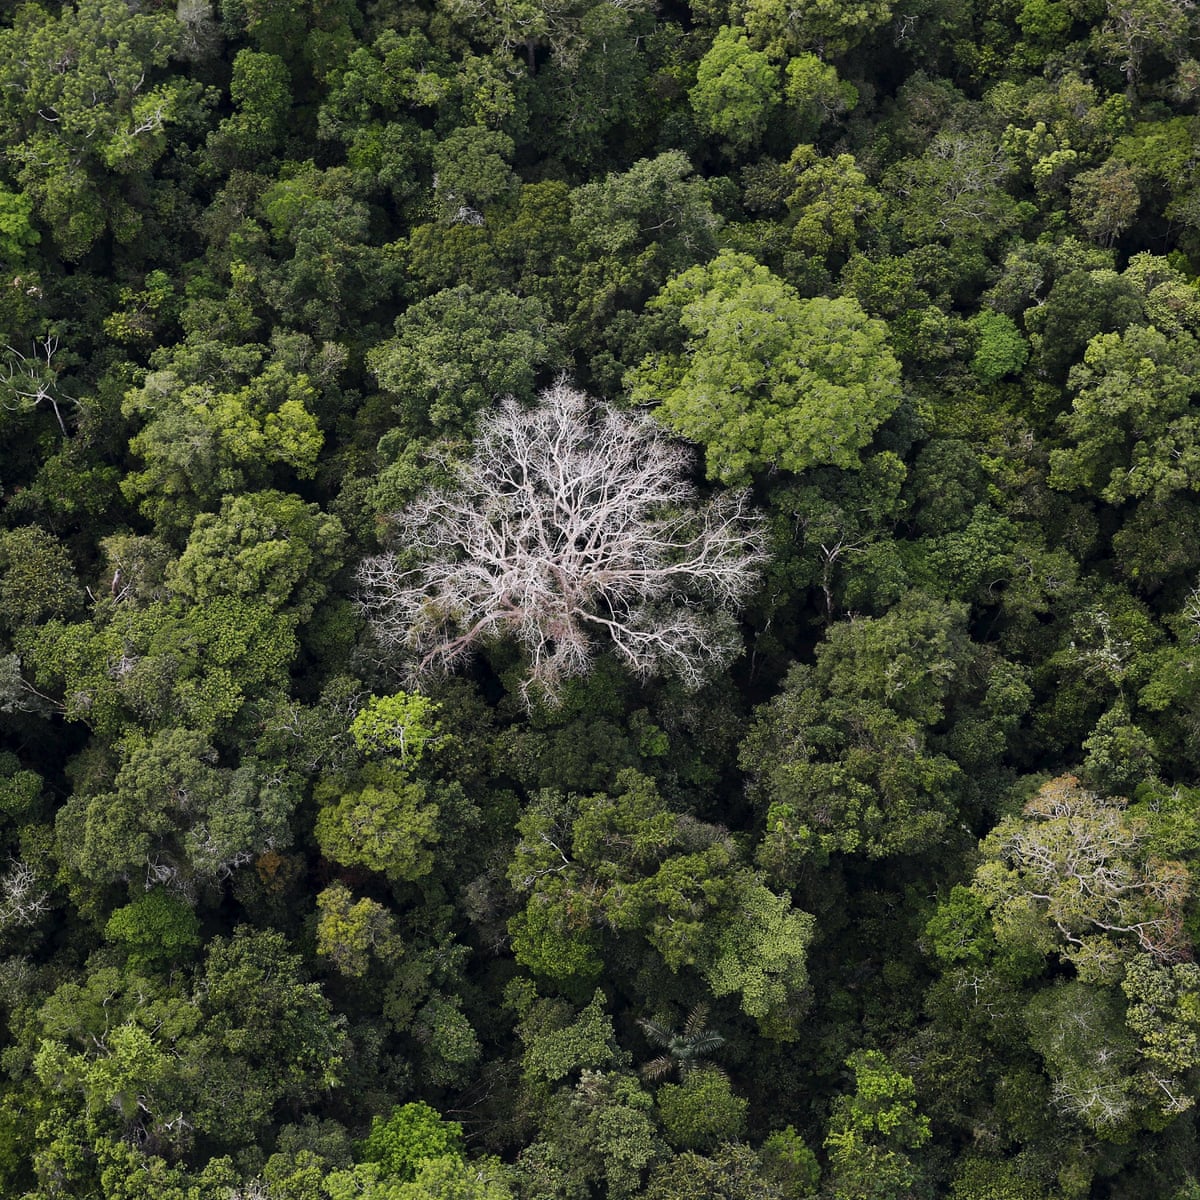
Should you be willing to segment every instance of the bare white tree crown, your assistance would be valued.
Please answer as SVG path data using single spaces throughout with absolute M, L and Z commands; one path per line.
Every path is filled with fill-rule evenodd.
M 744 493 L 727 493 L 702 506 L 688 478 L 691 455 L 644 417 L 594 402 L 562 380 L 529 409 L 509 398 L 484 422 L 470 459 L 452 465 L 450 486 L 425 494 L 393 517 L 397 551 L 365 559 L 359 570 L 360 603 L 385 651 L 400 656 L 414 677 L 454 668 L 482 644 L 512 637 L 529 653 L 531 671 L 523 689 L 553 704 L 565 680 L 587 673 L 599 645 L 608 644 L 629 669 L 642 676 L 668 672 L 697 687 L 709 670 L 730 660 L 739 646 L 731 614 L 753 588 L 766 557 L 760 521 Z

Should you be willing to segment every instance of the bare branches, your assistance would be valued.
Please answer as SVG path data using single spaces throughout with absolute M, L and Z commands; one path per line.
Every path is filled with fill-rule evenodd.
M 0 879 L 0 930 L 32 925 L 50 910 L 50 893 L 40 873 L 29 863 L 13 859 L 10 868 Z
M 49 404 L 65 437 L 67 430 L 60 406 L 67 403 L 77 405 L 79 401 L 58 392 L 58 370 L 53 361 L 58 351 L 59 343 L 57 336 L 47 335 L 34 342 L 34 354 L 27 357 L 9 345 L 0 346 L 5 358 L 0 364 L 0 404 L 9 410 L 28 411 L 43 403 Z
M 698 509 L 687 475 L 687 449 L 669 441 L 645 418 L 593 403 L 561 381 L 530 411 L 510 399 L 485 423 L 470 461 L 452 466 L 453 484 L 420 498 L 394 518 L 397 545 L 414 549 L 423 561 L 409 568 L 396 552 L 366 559 L 359 570 L 360 600 L 384 649 L 407 656 L 416 675 L 455 668 L 483 643 L 513 636 L 532 659 L 527 686 L 553 702 L 564 680 L 587 673 L 599 639 L 608 643 L 627 667 L 639 675 L 670 672 L 695 687 L 709 667 L 729 660 L 736 648 L 728 625 L 714 616 L 735 609 L 752 587 L 765 556 L 756 516 L 740 492 Z
M 1084 970 L 1103 973 L 1112 956 L 1107 940 L 1110 935 L 1133 936 L 1141 949 L 1163 964 L 1184 961 L 1192 956 L 1181 924 L 1190 881 L 1184 864 L 1150 854 L 1144 819 L 1130 815 L 1123 800 L 1103 798 L 1080 787 L 1075 777 L 1065 776 L 1045 784 L 1026 805 L 1022 816 L 1003 819 L 983 845 L 993 860 L 980 868 L 975 881 L 991 897 L 1000 925 L 1038 911 L 1065 942 L 1062 952 Z

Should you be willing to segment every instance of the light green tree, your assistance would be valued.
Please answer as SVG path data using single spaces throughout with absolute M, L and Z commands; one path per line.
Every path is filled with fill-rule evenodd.
M 1075 776 L 1062 776 L 1043 785 L 1018 815 L 1004 818 L 980 845 L 984 860 L 976 872 L 974 886 L 987 903 L 998 942 L 1027 947 L 1043 954 L 1054 952 L 1074 964 L 1081 978 L 1089 982 L 1119 983 L 1127 961 L 1142 951 L 1168 964 L 1185 952 L 1182 907 L 1190 885 L 1185 864 L 1156 852 L 1147 816 L 1129 811 L 1125 800 L 1100 796 L 1082 787 Z
M 913 1079 L 896 1069 L 879 1051 L 860 1051 L 846 1061 L 855 1077 L 855 1094 L 840 1097 L 835 1103 L 825 1143 L 829 1158 L 829 1187 L 834 1200 L 891 1200 L 912 1187 L 920 1175 L 918 1164 L 909 1157 L 908 1151 L 922 1148 L 931 1138 L 930 1121 L 917 1111 Z
M 579 1071 L 600 1070 L 613 1066 L 619 1058 L 612 1019 L 606 1011 L 607 1000 L 603 991 L 597 988 L 588 1003 L 569 1020 L 563 1005 L 543 1000 L 533 1000 L 531 993 L 524 997 L 510 997 L 510 1002 L 516 1001 L 523 1011 L 518 1029 L 524 1048 L 521 1058 L 523 1075 L 529 1080 L 555 1084 Z
M 161 888 L 155 888 L 114 911 L 110 916 L 104 930 L 105 940 L 126 949 L 129 955 L 129 966 L 136 969 L 159 963 L 170 963 L 187 959 L 200 945 L 199 921 L 191 907 L 179 897 Z
M 364 768 L 358 783 L 349 787 L 332 779 L 318 786 L 317 794 L 325 803 L 318 815 L 315 828 L 317 840 L 325 855 L 345 865 L 359 865 L 400 880 L 412 881 L 428 873 L 434 865 L 433 847 L 441 837 L 437 826 L 438 804 L 430 802 L 428 785 L 385 763 Z
M 789 285 L 744 254 L 724 250 L 712 261 L 675 276 L 652 303 L 650 308 L 677 316 L 686 344 L 681 352 L 649 357 L 628 377 L 633 401 L 658 405 L 656 416 L 670 428 L 705 447 L 709 477 L 730 484 L 747 482 L 753 473 L 775 467 L 795 472 L 826 463 L 853 470 L 862 465 L 858 456 L 901 400 L 900 367 L 887 345 L 887 329 L 848 298 L 803 300 Z
M 43 621 L 50 617 L 67 615 L 80 604 L 83 596 L 69 553 L 60 540 L 37 525 L 24 525 L 0 532 L 0 620 L 13 629 Z
M 806 140 L 812 138 L 824 124 L 836 120 L 854 108 L 858 102 L 858 91 L 853 85 L 840 79 L 836 68 L 813 53 L 800 53 L 791 58 L 786 65 L 784 89 L 788 107 L 798 121 L 801 134 Z
M 351 723 L 350 732 L 356 746 L 365 756 L 396 755 L 404 766 L 416 767 L 427 750 L 437 745 L 441 734 L 441 723 L 436 719 L 441 705 L 420 694 L 401 691 L 389 696 L 371 696 Z
M 366 897 L 356 900 L 344 884 L 337 882 L 322 890 L 317 896 L 316 948 L 318 954 L 328 959 L 341 974 L 359 978 L 367 973 L 373 958 L 386 964 L 402 954 L 402 944 L 395 930 L 392 914 L 378 902 Z
M 696 84 L 688 94 L 692 108 L 701 127 L 736 150 L 749 150 L 761 139 L 779 102 L 779 72 L 764 53 L 752 48 L 749 39 L 741 29 L 722 26 L 698 67 Z
M 426 1103 L 418 1101 L 394 1107 L 388 1117 L 379 1116 L 373 1117 L 368 1135 L 356 1147 L 356 1156 L 361 1162 L 378 1164 L 387 1175 L 403 1181 L 415 1179 L 422 1163 L 451 1156 L 460 1157 L 463 1151 L 462 1126 L 457 1122 L 447 1120 Z
M 34 206 L 32 199 L 21 192 L 15 192 L 0 183 L 0 256 L 8 263 L 16 265 L 24 260 L 29 249 L 40 241 L 40 235 L 32 223 Z

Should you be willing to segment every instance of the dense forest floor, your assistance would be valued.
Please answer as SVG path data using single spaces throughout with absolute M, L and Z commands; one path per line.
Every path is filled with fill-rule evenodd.
M 1200 1195 L 1200 895 L 1200 508 L 1200 10 L 1189 0 L 481 0 L 44 0 L 0 7 L 0 1194 L 30 1200 L 927 1200 L 1196 1200 Z

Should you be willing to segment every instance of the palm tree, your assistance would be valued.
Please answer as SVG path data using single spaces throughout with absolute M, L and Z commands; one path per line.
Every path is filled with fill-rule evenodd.
M 689 1013 L 682 1030 L 678 1032 L 652 1018 L 638 1018 L 637 1022 L 650 1042 L 666 1052 L 642 1066 L 641 1074 L 650 1081 L 662 1079 L 677 1071 L 680 1079 L 685 1080 L 690 1073 L 701 1066 L 701 1060 L 722 1046 L 725 1040 L 721 1035 L 706 1028 L 708 1005 L 700 1002 Z M 703 1064 L 706 1069 L 724 1075 L 722 1068 L 709 1064 Z

